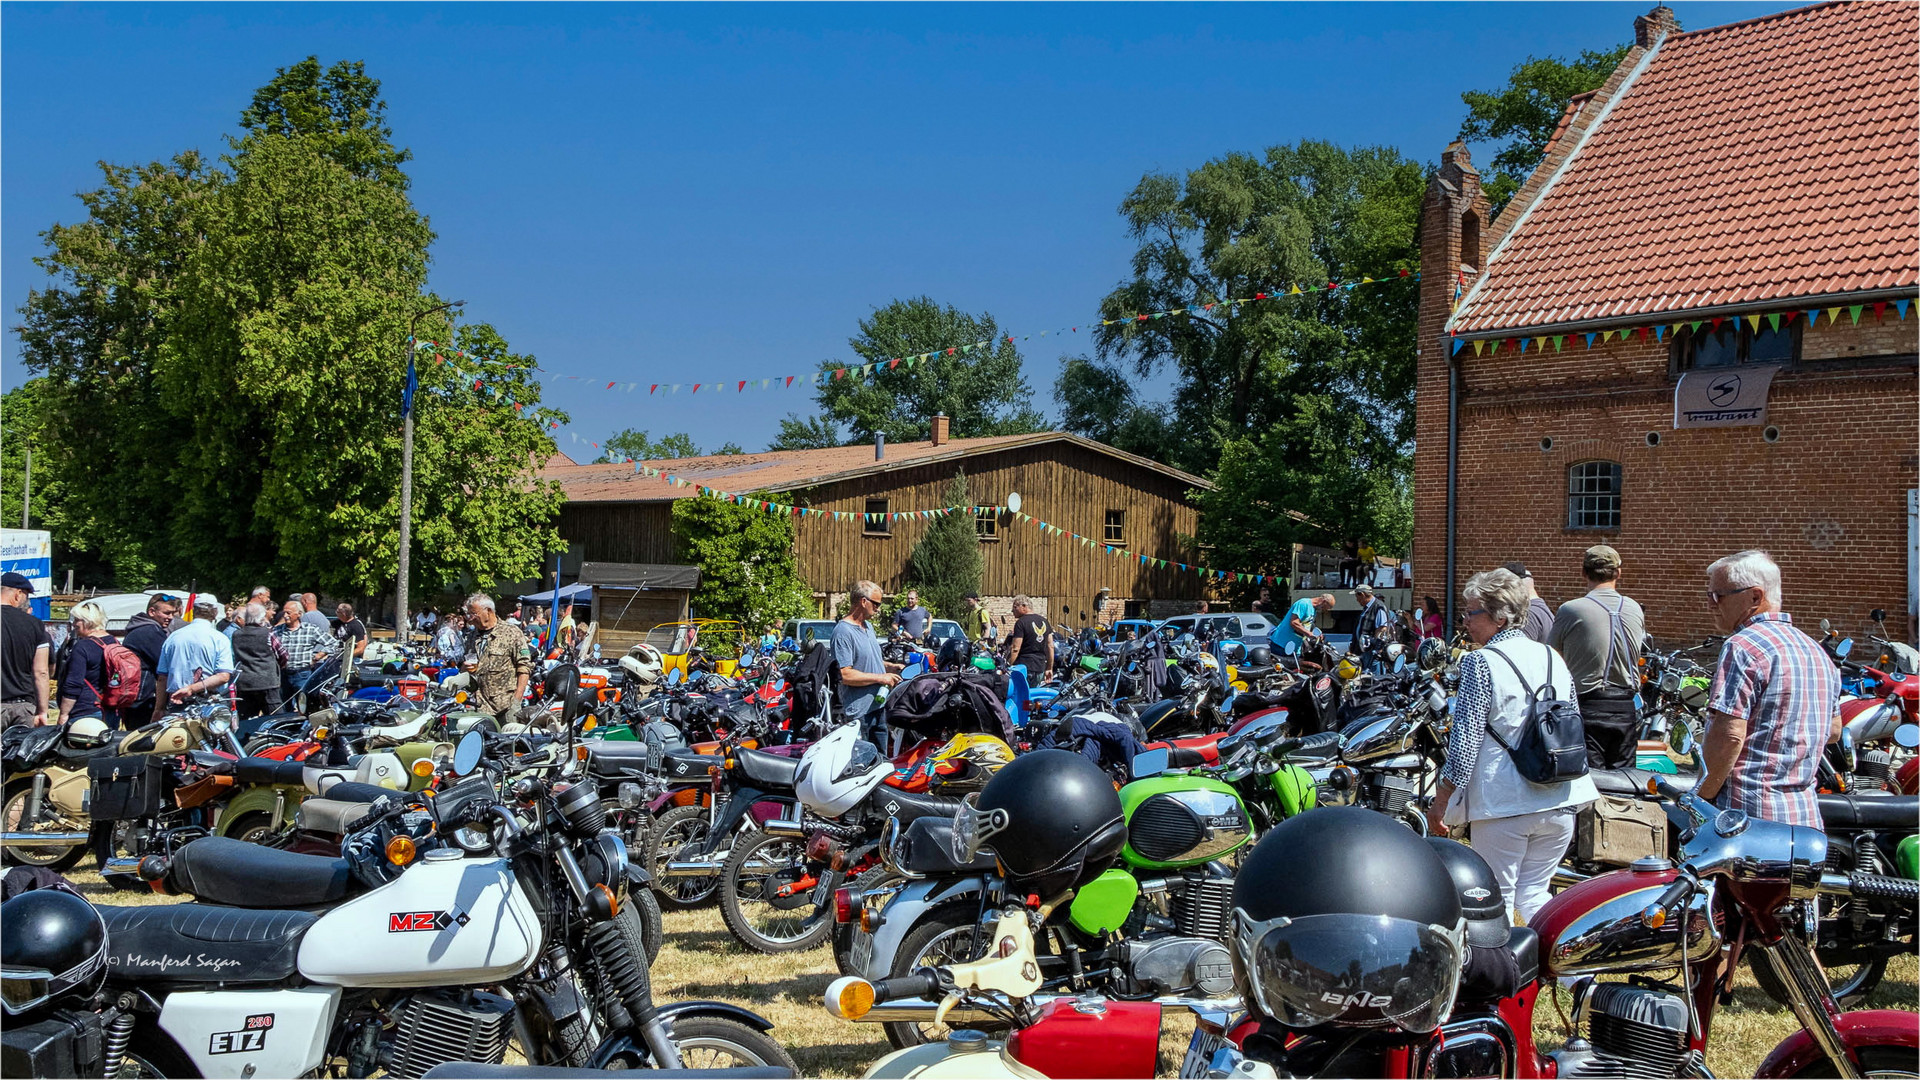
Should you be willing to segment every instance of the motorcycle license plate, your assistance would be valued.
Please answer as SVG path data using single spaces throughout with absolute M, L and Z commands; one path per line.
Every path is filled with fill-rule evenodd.
M 817 907 L 825 903 L 830 898 L 833 879 L 831 875 L 821 878 L 813 890 L 810 898 L 813 905 Z
M 1196 1028 L 1178 1075 L 1183 1078 L 1206 1078 L 1213 1057 L 1218 1051 L 1227 1047 L 1228 1042 L 1224 1035 L 1210 1032 L 1202 1028 Z

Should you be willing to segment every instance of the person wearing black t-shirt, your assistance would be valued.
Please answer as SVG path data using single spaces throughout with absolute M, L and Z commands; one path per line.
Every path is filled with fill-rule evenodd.
M 343 666 L 349 666 L 364 653 L 368 642 L 369 634 L 364 622 L 356 618 L 351 604 L 341 603 L 337 606 L 338 624 L 333 631 L 335 639 L 342 643 Z
M 1008 654 L 1012 661 L 1026 667 L 1030 683 L 1036 685 L 1045 679 L 1053 666 L 1053 643 L 1049 625 L 1045 618 L 1034 613 L 1030 599 L 1022 594 L 1013 598 L 1013 612 L 1016 618 L 1008 643 Z
M 0 713 L 7 727 L 17 723 L 40 725 L 48 720 L 49 678 L 51 659 L 51 642 L 41 621 L 27 610 L 27 602 L 33 591 L 32 581 L 20 573 L 8 572 L 0 580 L 0 642 Z

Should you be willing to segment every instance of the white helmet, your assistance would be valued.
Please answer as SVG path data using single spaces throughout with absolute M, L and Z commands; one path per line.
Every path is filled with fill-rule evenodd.
M 848 724 L 836 729 L 807 749 L 798 768 L 795 781 L 796 794 L 806 808 L 826 817 L 838 817 L 851 809 L 882 783 L 892 771 L 892 766 L 874 745 L 860 736 L 857 724 Z
M 75 748 L 93 748 L 106 745 L 109 740 L 109 729 L 101 719 L 89 716 L 71 721 L 64 735 L 65 740 Z
M 620 659 L 620 666 L 631 678 L 644 685 L 651 685 L 659 681 L 664 667 L 664 661 L 659 651 L 654 647 L 645 643 L 639 643 L 630 648 L 627 654 Z

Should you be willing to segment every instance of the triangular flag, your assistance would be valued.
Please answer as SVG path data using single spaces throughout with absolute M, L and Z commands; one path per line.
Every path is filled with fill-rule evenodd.
M 1481 355 L 1485 342 L 1477 339 L 1473 341 L 1474 353 L 1477 356 Z
M 1665 333 L 1667 328 L 1664 324 L 1655 325 L 1654 329 L 1656 340 L 1663 342 Z
M 1751 314 L 1746 317 L 1751 329 L 1755 332 L 1759 331 L 1760 317 L 1758 314 Z
M 1872 306 L 1876 321 L 1882 319 L 1884 315 L 1884 310 L 1887 305 L 1885 301 L 1873 303 Z
M 1563 351 L 1565 335 L 1558 335 L 1553 338 L 1554 347 L 1556 352 Z
M 1591 349 L 1594 343 L 1596 335 L 1590 332 L 1584 335 L 1585 341 L 1585 346 L 1589 349 Z
M 1808 309 L 1805 313 L 1807 317 L 1807 325 L 1810 327 L 1816 324 L 1817 319 L 1819 315 L 1819 309 Z
M 1462 340 L 1457 338 L 1452 338 L 1451 345 L 1450 354 L 1457 354 L 1463 344 Z
M 786 388 L 790 388 L 794 380 L 795 376 L 786 376 L 784 385 Z
M 1777 332 L 1780 326 L 1780 315 L 1777 313 L 1769 313 L 1766 316 L 1770 329 Z
M 1852 325 L 1857 325 L 1865 305 L 1853 305 L 1848 309 L 1851 317 Z
M 1829 322 L 1837 322 L 1842 308 L 1838 307 L 1828 307 L 1826 312 Z
M 1904 320 L 1910 300 L 1908 299 L 1901 299 L 1894 302 L 1897 310 L 1898 316 L 1901 320 Z

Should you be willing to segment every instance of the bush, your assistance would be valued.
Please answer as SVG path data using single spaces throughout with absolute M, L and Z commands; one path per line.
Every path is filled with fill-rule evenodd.
M 907 586 L 918 589 L 923 602 L 939 618 L 957 618 L 964 610 L 964 598 L 969 593 L 978 591 L 982 582 L 983 563 L 973 515 L 963 511 L 937 517 L 910 553 L 906 573 Z M 966 476 L 962 470 L 956 474 L 947 490 L 947 505 L 963 507 L 969 504 Z

